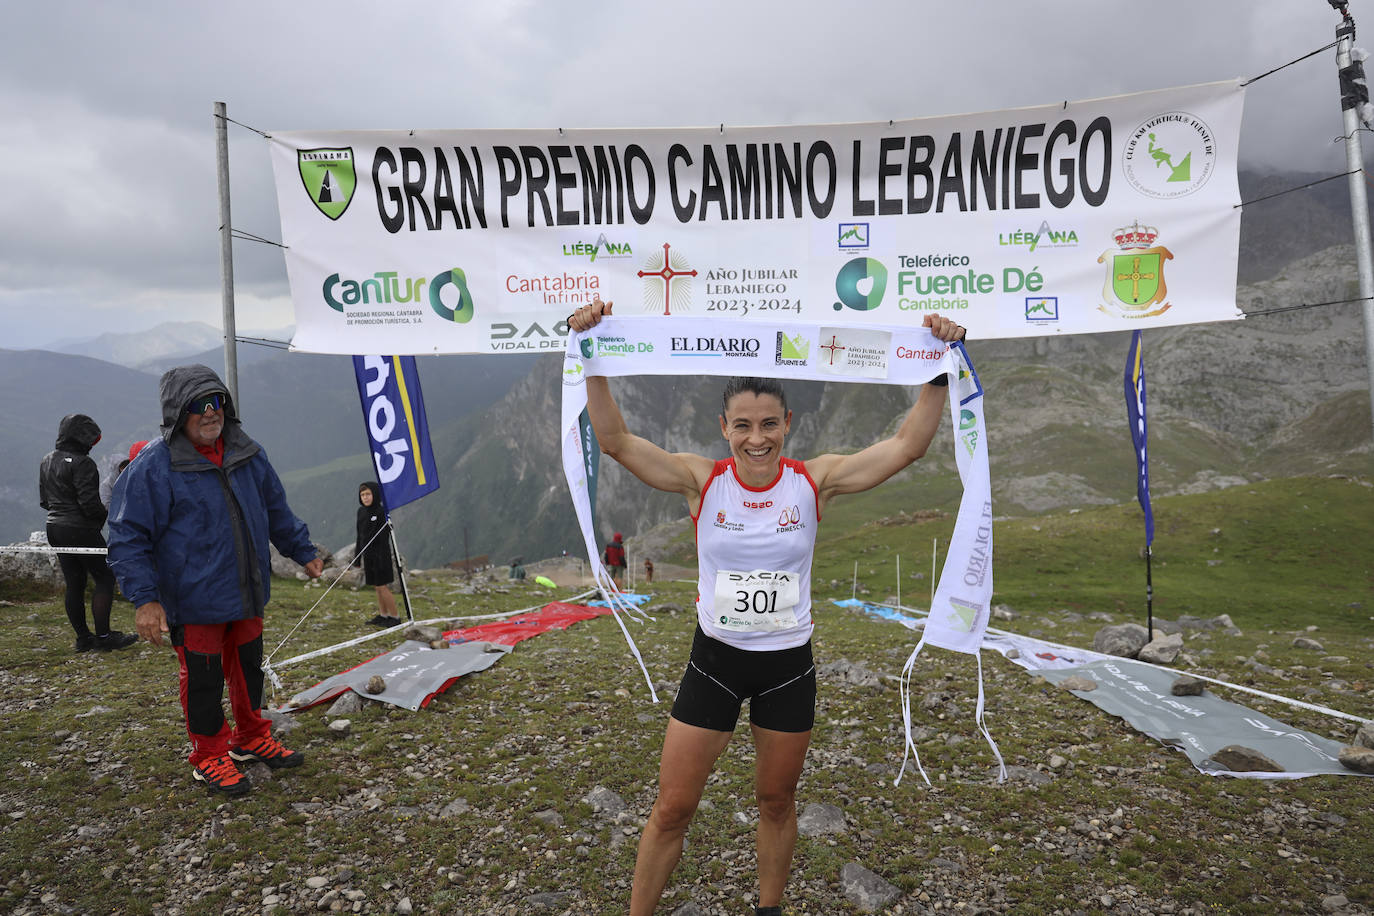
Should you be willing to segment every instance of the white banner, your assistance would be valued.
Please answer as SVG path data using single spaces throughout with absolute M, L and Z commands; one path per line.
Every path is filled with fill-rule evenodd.
M 1244 91 L 1232 81 L 1033 108 L 892 122 L 785 127 L 582 130 L 274 131 L 271 142 L 285 254 L 296 318 L 295 348 L 314 352 L 479 353 L 563 350 L 571 309 L 596 297 L 615 302 L 623 315 L 919 326 L 925 312 L 943 312 L 983 339 L 1119 330 L 1239 318 L 1234 299 L 1240 216 L 1235 163 Z

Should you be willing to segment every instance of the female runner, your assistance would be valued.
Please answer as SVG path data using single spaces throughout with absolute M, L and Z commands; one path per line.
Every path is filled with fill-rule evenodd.
M 719 461 L 691 453 L 671 453 L 629 432 L 604 377 L 587 378 L 588 409 L 600 448 L 650 487 L 683 495 L 696 525 L 699 572 L 698 622 L 690 658 L 669 719 L 660 762 L 659 792 L 639 844 L 630 904 L 631 916 L 651 915 L 682 852 L 684 837 L 715 763 L 732 736 L 743 701 L 749 698 L 751 727 L 756 749 L 758 916 L 778 916 L 797 833 L 795 795 L 814 720 L 816 681 L 811 648 L 810 571 L 817 524 L 828 501 L 838 495 L 868 491 L 924 455 L 939 427 L 948 392 L 939 382 L 926 385 L 895 435 L 850 455 L 825 454 L 804 462 L 782 457 L 792 415 L 776 379 L 730 378 L 724 392 L 720 431 L 729 444 L 730 458 Z M 597 301 L 574 312 L 568 323 L 573 330 L 586 331 L 612 312 L 612 303 Z M 929 313 L 922 323 L 942 342 L 962 341 L 966 330 L 947 318 Z

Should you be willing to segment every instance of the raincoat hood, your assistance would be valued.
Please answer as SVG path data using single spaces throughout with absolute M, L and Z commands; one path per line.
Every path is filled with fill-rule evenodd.
M 359 489 L 359 505 L 362 506 L 361 495 L 361 491 L 364 489 L 370 490 L 373 497 L 373 507 L 381 509 L 383 507 L 382 492 L 378 484 L 372 481 L 361 483 Z
M 101 430 L 94 420 L 83 414 L 69 414 L 60 420 L 56 444 L 57 449 L 80 454 L 88 454 L 90 450 L 101 438 Z
M 188 365 L 173 368 L 164 373 L 159 382 L 159 395 L 162 413 L 161 434 L 164 441 L 170 444 L 174 435 L 181 429 L 185 422 L 187 405 L 195 398 L 217 392 L 225 393 L 225 427 L 239 424 L 235 405 L 227 393 L 227 387 L 214 371 L 203 365 Z

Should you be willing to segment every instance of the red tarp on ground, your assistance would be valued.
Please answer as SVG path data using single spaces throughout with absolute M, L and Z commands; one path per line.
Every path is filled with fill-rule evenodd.
M 609 608 L 596 608 L 559 602 L 552 602 L 537 611 L 516 617 L 443 633 L 443 637 L 452 644 L 471 641 L 486 641 L 503 645 L 513 646 L 519 642 L 554 628 L 565 629 L 573 623 L 612 613 Z

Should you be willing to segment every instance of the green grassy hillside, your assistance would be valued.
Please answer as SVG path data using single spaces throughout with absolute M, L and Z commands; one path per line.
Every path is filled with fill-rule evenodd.
M 0 908 L 7 912 L 282 913 L 327 910 L 335 900 L 358 912 L 395 912 L 405 897 L 416 912 L 495 913 L 542 911 L 577 914 L 624 912 L 638 835 L 652 802 L 664 720 L 691 641 L 693 582 L 654 583 L 654 621 L 631 627 L 663 702 L 654 707 L 614 621 L 597 619 L 524 642 L 492 669 L 463 679 L 418 714 L 371 703 L 354 715 L 348 737 L 333 736 L 322 706 L 297 713 L 286 742 L 309 755 L 303 769 L 275 774 L 256 766 L 252 795 L 227 804 L 191 783 L 171 652 L 142 645 L 122 653 L 73 655 L 59 597 L 11 591 L 0 634 L 0 743 L 11 752 L 0 797 Z M 839 886 L 841 868 L 856 861 L 895 885 L 900 896 L 882 912 L 1149 913 L 1324 913 L 1324 899 L 1344 894 L 1357 908 L 1374 905 L 1366 841 L 1374 822 L 1365 779 L 1328 777 L 1274 783 L 1200 776 L 1184 757 L 994 655 L 984 660 L 989 725 L 1016 777 L 998 786 L 990 753 L 972 724 L 973 666 L 968 658 L 931 650 L 920 660 L 913 683 L 919 750 L 935 784 L 927 789 L 914 775 L 892 786 L 903 752 L 895 678 L 914 640 L 899 626 L 835 608 L 828 599 L 849 596 L 856 561 L 859 589 L 880 600 L 895 591 L 896 557 L 902 558 L 904 601 L 917 607 L 928 585 L 930 538 L 947 539 L 953 518 L 905 518 L 889 491 L 886 502 L 839 504 L 824 523 L 815 566 L 816 656 L 823 672 L 816 725 L 798 803 L 835 805 L 846 817 L 842 832 L 799 840 L 784 914 L 858 914 Z M 1367 717 L 1374 714 L 1370 594 L 1374 593 L 1374 489 L 1361 481 L 1303 477 L 1156 501 L 1156 611 L 1162 615 L 1229 613 L 1243 634 L 1191 633 L 1186 650 L 1201 660 L 1200 672 Z M 1140 511 L 1125 505 L 996 522 L 996 598 L 1020 612 L 1007 628 L 1085 646 L 1098 625 L 1083 612 L 1106 612 L 1114 622 L 1143 618 Z M 745 912 L 753 884 L 753 748 L 743 727 L 721 760 L 664 901 L 664 913 L 690 903 L 709 915 Z M 277 659 L 363 634 L 372 594 L 277 580 L 266 626 L 269 650 L 305 617 Z M 475 615 L 528 607 L 575 593 L 502 582 L 465 594 L 457 577 L 426 574 L 411 581 L 418 615 Z M 280 699 L 395 644 L 382 640 L 283 668 Z M 1299 727 L 1349 742 L 1351 723 L 1216 688 L 1212 689 Z M 583 800 L 598 785 L 621 795 L 629 811 L 614 823 Z M 878 673 L 879 686 L 860 686 L 824 672 L 841 660 Z M 1291 647 L 1297 634 L 1318 636 L 1329 655 Z M 115 624 L 130 628 L 132 609 L 120 602 Z

